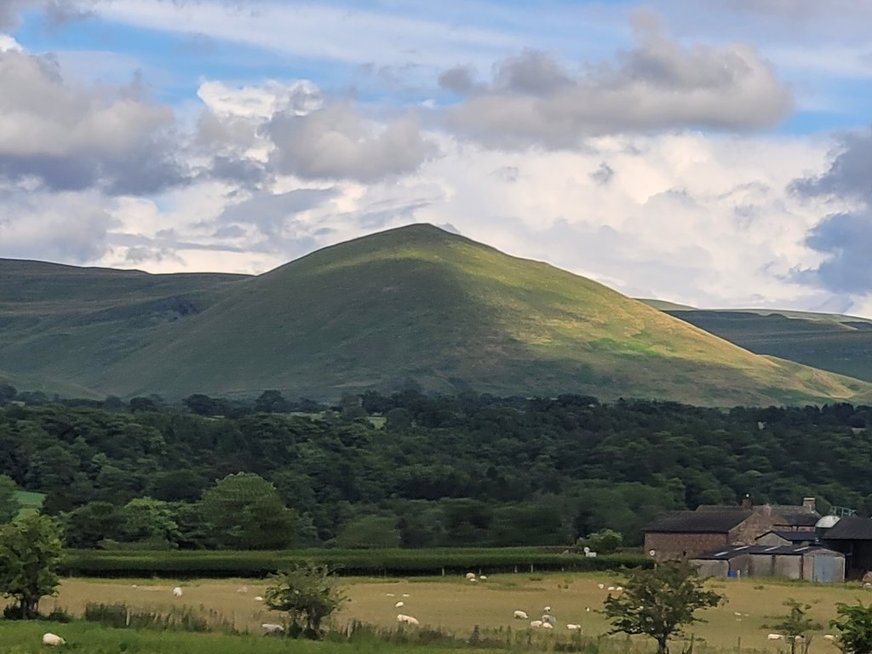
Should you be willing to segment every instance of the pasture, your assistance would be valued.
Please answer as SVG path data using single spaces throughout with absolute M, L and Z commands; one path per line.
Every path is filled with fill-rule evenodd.
M 417 617 L 424 626 L 436 627 L 465 638 L 477 624 L 485 633 L 526 630 L 529 622 L 511 619 L 514 609 L 526 610 L 532 620 L 540 616 L 544 607 L 549 605 L 558 621 L 556 632 L 564 633 L 566 623 L 581 623 L 585 636 L 594 637 L 607 633 L 608 624 L 599 611 L 610 586 L 620 582 L 615 576 L 602 573 L 552 573 L 548 574 L 494 574 L 484 582 L 470 583 L 461 576 L 394 579 L 353 578 L 343 580 L 343 590 L 349 600 L 333 623 L 341 627 L 354 620 L 385 627 L 396 627 L 396 615 L 400 612 Z M 784 644 L 766 640 L 771 627 L 786 610 L 781 603 L 790 597 L 813 605 L 809 615 L 824 627 L 811 641 L 811 653 L 837 654 L 838 650 L 823 638 L 837 602 L 872 601 L 872 592 L 855 585 L 820 585 L 748 579 L 739 581 L 713 580 L 712 586 L 727 597 L 727 604 L 702 613 L 707 622 L 692 626 L 697 646 L 705 644 L 714 649 L 779 651 Z M 132 608 L 161 611 L 185 605 L 213 619 L 232 624 L 236 629 L 257 632 L 261 623 L 280 621 L 280 617 L 254 598 L 262 595 L 266 585 L 263 581 L 233 580 L 174 581 L 170 580 L 102 580 L 71 578 L 63 581 L 58 598 L 45 600 L 44 612 L 58 605 L 80 616 L 87 602 L 124 603 Z M 183 598 L 173 598 L 171 590 L 178 583 L 184 588 Z M 404 606 L 396 609 L 395 603 L 402 601 Z

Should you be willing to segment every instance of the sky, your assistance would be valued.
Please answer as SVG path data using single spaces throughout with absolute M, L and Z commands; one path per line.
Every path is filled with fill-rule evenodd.
M 0 0 L 0 256 L 161 272 L 221 271 L 259 274 L 321 247 L 408 223 L 430 222 L 518 256 L 547 261 L 635 297 L 654 297 L 705 308 L 760 307 L 872 315 L 872 44 L 868 38 L 872 0 L 693 0 L 616 1 L 424 0 L 307 1 L 283 0 Z

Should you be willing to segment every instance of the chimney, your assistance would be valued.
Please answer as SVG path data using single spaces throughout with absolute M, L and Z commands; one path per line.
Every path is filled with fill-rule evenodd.
M 816 501 L 814 497 L 804 497 L 802 502 L 802 506 L 809 512 L 816 512 Z
M 742 500 L 741 505 L 742 509 L 750 510 L 752 507 L 752 499 L 750 495 L 746 493 Z

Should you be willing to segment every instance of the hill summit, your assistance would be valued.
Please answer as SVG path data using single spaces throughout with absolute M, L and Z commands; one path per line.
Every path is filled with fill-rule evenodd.
M 26 345 L 9 358 L 0 342 L 0 358 L 7 377 L 48 375 L 68 386 L 124 396 L 153 393 L 175 398 L 195 392 L 245 397 L 276 388 L 289 396 L 332 397 L 368 389 L 388 391 L 411 386 L 434 392 L 454 392 L 465 389 L 502 394 L 540 395 L 573 392 L 611 399 L 621 396 L 667 399 L 707 405 L 790 403 L 867 397 L 872 386 L 850 378 L 751 353 L 593 281 L 542 263 L 509 256 L 488 246 L 426 224 L 417 224 L 371 235 L 322 249 L 257 277 L 132 275 L 139 287 L 127 293 L 119 270 L 116 296 L 103 294 L 99 309 L 78 308 L 73 319 L 56 316 L 44 320 L 30 340 L 32 347 L 62 339 L 65 345 L 27 368 Z M 172 320 L 152 320 L 156 306 L 176 310 Z M 160 298 L 159 288 L 172 289 L 172 295 Z

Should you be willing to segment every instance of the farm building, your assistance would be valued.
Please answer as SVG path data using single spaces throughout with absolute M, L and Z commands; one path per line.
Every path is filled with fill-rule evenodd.
M 700 575 L 706 577 L 778 577 L 827 583 L 842 582 L 845 578 L 845 557 L 841 553 L 816 545 L 741 545 L 710 552 L 691 560 L 697 567 Z
M 846 574 L 849 579 L 857 579 L 863 577 L 867 572 L 872 571 L 872 519 L 857 517 L 846 517 L 826 516 L 819 521 L 818 531 L 820 540 L 827 546 L 843 554 L 846 561 Z
M 814 498 L 805 498 L 801 506 L 781 505 L 753 505 L 747 497 L 741 506 L 703 505 L 693 511 L 678 511 L 661 514 L 645 527 L 644 549 L 657 560 L 697 558 L 705 553 L 735 545 L 754 545 L 761 536 L 772 533 L 804 532 L 813 541 L 815 525 L 820 517 L 815 508 Z

